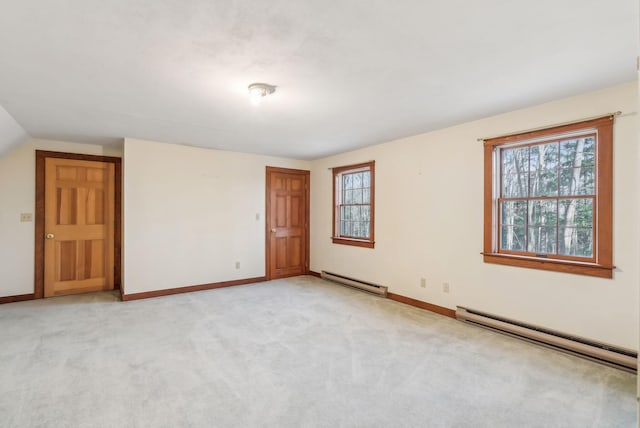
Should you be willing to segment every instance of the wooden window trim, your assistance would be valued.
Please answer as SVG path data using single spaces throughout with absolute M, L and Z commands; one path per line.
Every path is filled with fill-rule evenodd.
M 332 201 L 333 205 L 332 228 L 332 243 L 369 248 L 374 248 L 375 244 L 374 234 L 375 226 L 375 161 L 370 161 L 362 163 L 338 167 L 332 169 L 333 189 L 333 197 Z M 370 172 L 370 237 L 367 239 L 363 239 L 340 236 L 337 232 L 338 210 L 337 198 L 336 177 L 343 172 L 367 168 Z
M 609 115 L 601 118 L 511 135 L 485 140 L 484 145 L 484 243 L 483 258 L 485 263 L 490 263 L 607 278 L 612 278 L 614 268 L 612 255 L 613 183 L 613 116 Z M 568 133 L 588 129 L 596 129 L 598 133 L 596 151 L 597 186 L 594 225 L 594 262 L 582 262 L 573 258 L 547 258 L 531 256 L 527 254 L 516 254 L 498 251 L 496 239 L 498 234 L 494 204 L 493 185 L 494 175 L 494 149 L 499 146 L 520 141 L 549 137 L 558 134 Z

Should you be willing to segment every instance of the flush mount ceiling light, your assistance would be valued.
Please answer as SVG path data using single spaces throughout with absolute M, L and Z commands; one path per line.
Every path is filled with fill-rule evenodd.
M 264 83 L 253 83 L 248 86 L 248 88 L 251 100 L 253 104 L 259 104 L 263 97 L 264 97 L 275 92 L 276 86 Z

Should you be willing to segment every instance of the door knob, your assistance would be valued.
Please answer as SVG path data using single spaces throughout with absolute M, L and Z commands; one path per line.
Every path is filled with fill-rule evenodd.
M 52 239 L 56 236 L 53 235 L 55 234 L 49 233 L 47 234 L 46 235 L 46 239 Z
M 277 231 L 276 228 L 272 228 L 271 231 L 273 233 L 275 233 Z

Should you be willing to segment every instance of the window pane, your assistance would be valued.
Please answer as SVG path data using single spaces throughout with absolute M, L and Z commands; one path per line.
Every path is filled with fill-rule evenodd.
M 350 235 L 348 236 L 354 237 L 358 237 L 359 235 L 359 222 L 352 222 L 351 224 Z
M 363 192 L 361 188 L 357 189 L 355 189 L 351 192 L 353 192 L 353 202 L 351 203 L 360 204 L 362 203 L 362 200 Z
M 346 221 L 347 220 L 351 221 L 359 219 L 358 218 L 358 211 L 353 209 L 358 207 L 349 206 L 347 207 L 345 207 L 345 211 L 347 215 Z
M 350 207 L 351 215 L 351 220 L 354 221 L 360 221 L 361 219 L 360 206 L 352 206 Z
M 340 209 L 340 216 L 341 220 L 350 220 L 351 218 L 351 210 L 348 208 L 350 207 L 341 206 Z
M 574 195 L 591 195 L 595 194 L 595 185 L 594 166 L 584 166 L 580 168 L 576 168 L 562 169 L 560 172 L 560 194 L 569 196 Z
M 360 173 L 355 173 L 357 174 L 352 174 L 353 178 L 353 187 L 354 189 L 358 189 L 362 188 L 362 174 Z
M 370 189 L 366 188 L 363 190 L 362 196 L 363 194 L 363 201 L 361 201 L 365 204 L 369 204 L 371 203 L 370 198 Z
M 344 193 L 344 198 L 343 203 L 346 204 L 352 204 L 354 199 L 353 198 L 353 190 L 345 190 Z
M 529 231 L 528 240 L 528 251 L 537 254 L 556 254 L 556 227 L 529 226 L 528 231 Z
M 340 235 L 343 236 L 347 236 L 348 234 L 348 227 L 347 229 L 348 222 L 344 221 L 341 221 L 341 229 L 340 227 L 341 232 Z
M 362 173 L 363 177 L 363 187 L 368 188 L 370 187 L 370 172 L 368 171 Z
M 370 220 L 370 206 L 362 206 L 361 209 L 361 220 L 367 222 L 371 221 Z
M 525 226 L 501 226 L 501 249 L 505 250 L 518 251 L 525 251 Z
M 532 146 L 530 149 L 530 171 L 551 170 L 558 169 L 558 143 L 550 143 L 548 144 L 543 144 Z
M 352 182 L 353 184 L 352 175 L 350 174 L 345 174 L 347 175 L 343 175 L 343 189 L 346 190 L 352 189 Z
M 529 147 L 523 147 L 521 148 L 504 149 L 501 151 L 502 157 L 502 174 L 521 174 L 529 170 Z
M 519 197 L 526 197 L 528 194 L 528 176 L 527 172 L 529 169 L 529 147 L 522 147 L 524 148 L 505 149 L 501 151 L 502 159 L 502 194 L 504 198 Z
M 364 230 L 363 237 L 366 238 L 370 238 L 370 224 L 368 221 L 363 223 Z
M 582 165 L 595 165 L 595 136 L 585 138 L 583 150 L 583 158 Z
M 501 218 L 501 223 L 504 225 L 524 225 L 526 219 L 527 201 L 502 201 Z
M 524 197 L 528 196 L 528 173 L 523 173 L 521 174 L 503 174 L 502 179 L 502 196 L 505 198 Z
M 586 138 L 579 138 L 560 142 L 560 167 L 562 168 L 579 167 L 589 165 L 594 165 L 595 153 L 595 137 L 588 137 Z
M 530 173 L 530 196 L 557 196 L 558 192 L 558 174 L 557 170 L 539 170 Z
M 551 226 L 555 227 L 557 223 L 557 200 L 529 200 L 529 225 L 538 226 Z
M 559 254 L 568 256 L 589 257 L 593 257 L 593 233 L 591 228 L 565 228 L 561 227 L 559 230 L 558 245 L 559 243 Z
M 359 226 L 358 233 L 357 237 L 361 238 L 365 238 L 369 236 L 368 227 L 369 223 L 365 222 L 359 222 Z
M 593 227 L 593 200 L 589 198 L 590 199 L 561 199 L 559 202 L 559 224 L 562 226 L 577 227 Z

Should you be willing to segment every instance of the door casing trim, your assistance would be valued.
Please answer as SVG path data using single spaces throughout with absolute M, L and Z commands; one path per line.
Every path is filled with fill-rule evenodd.
M 266 166 L 265 197 L 265 276 L 266 280 L 272 280 L 272 274 L 270 264 L 271 253 L 270 248 L 270 231 L 271 209 L 270 195 L 271 173 L 276 172 L 302 175 L 306 175 L 305 204 L 305 248 L 305 274 L 308 274 L 310 266 L 310 179 L 310 170 L 291 169 L 276 167 Z
M 121 296 L 124 292 L 121 282 L 121 268 L 122 216 L 121 208 L 122 180 L 121 158 L 116 157 L 82 154 L 36 150 L 35 155 L 35 220 L 34 246 L 35 250 L 34 265 L 34 299 L 40 299 L 44 297 L 44 262 L 45 206 L 45 158 L 55 158 L 113 163 L 114 167 L 114 240 L 114 290 L 120 289 Z

